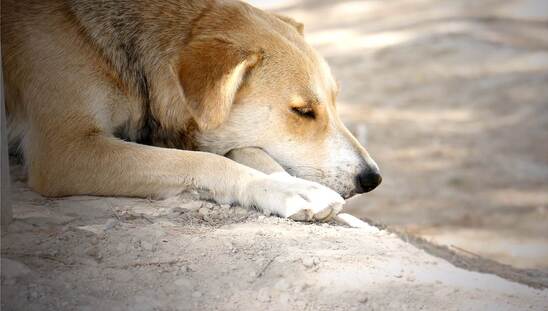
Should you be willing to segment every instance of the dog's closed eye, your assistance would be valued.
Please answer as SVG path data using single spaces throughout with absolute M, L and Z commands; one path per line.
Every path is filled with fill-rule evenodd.
M 306 107 L 292 107 L 291 109 L 292 111 L 300 116 L 311 119 L 314 119 L 316 116 L 315 112 L 312 107 L 308 107 L 304 106 Z

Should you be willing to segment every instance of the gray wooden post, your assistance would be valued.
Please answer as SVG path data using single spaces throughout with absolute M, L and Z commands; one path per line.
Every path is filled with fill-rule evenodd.
M 7 229 L 7 225 L 12 221 L 12 212 L 9 197 L 9 185 L 10 181 L 9 174 L 9 157 L 6 124 L 6 118 L 4 98 L 4 90 L 3 75 L 1 59 L 0 60 L 0 104 L 1 108 L 0 129 L 1 134 L 0 149 L 0 176 L 1 174 L 0 186 L 1 190 L 0 195 L 0 212 L 1 230 L 3 231 Z

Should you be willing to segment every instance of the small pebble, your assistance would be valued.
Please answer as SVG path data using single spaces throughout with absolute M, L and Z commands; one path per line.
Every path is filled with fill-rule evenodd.
M 110 218 L 112 219 L 107 220 L 107 221 L 104 226 L 105 231 L 106 230 L 110 230 L 114 228 L 118 225 L 118 220 L 114 219 Z
M 51 249 L 49 252 L 50 257 L 51 256 L 55 256 L 54 257 L 58 255 L 59 253 L 59 251 L 55 249 Z
M 181 207 L 176 207 L 171 209 L 171 213 L 174 214 L 178 215 L 186 213 L 188 210 Z
M 234 213 L 238 216 L 243 216 L 248 214 L 248 210 L 244 208 L 240 207 L 235 207 L 234 209 Z
M 305 267 L 310 268 L 314 266 L 314 258 L 310 257 L 306 257 L 302 259 L 302 262 Z
M 34 300 L 38 298 L 39 297 L 39 293 L 36 291 L 31 291 L 29 294 L 29 300 Z
M 261 288 L 263 289 L 259 290 L 257 297 L 257 300 L 261 302 L 265 302 L 265 303 L 270 301 L 271 299 L 269 291 L 267 288 Z
M 181 205 L 180 207 L 184 209 L 192 211 L 196 211 L 200 209 L 203 205 L 203 202 L 199 201 L 193 201 L 195 202 L 191 202 Z
M 152 251 L 154 247 L 153 244 L 150 243 L 145 241 L 141 241 L 141 248 L 147 251 Z
M 209 215 L 209 211 L 210 212 L 208 208 L 203 207 L 199 209 L 198 212 L 201 215 L 205 217 Z
M 286 293 L 284 293 L 280 295 L 279 300 L 280 304 L 285 305 L 287 305 L 289 303 L 290 299 L 289 295 Z
M 280 279 L 274 286 L 275 289 L 279 291 L 283 291 L 287 290 L 290 286 L 288 282 L 285 280 L 284 279 Z
M 97 246 L 92 246 L 88 248 L 87 248 L 85 252 L 88 256 L 98 259 L 101 259 L 102 256 L 100 255 L 99 250 Z

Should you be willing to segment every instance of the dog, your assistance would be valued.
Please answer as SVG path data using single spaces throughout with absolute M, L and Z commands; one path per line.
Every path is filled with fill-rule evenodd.
M 305 42 L 302 24 L 288 17 L 263 11 L 243 2 L 226 0 L 174 0 L 166 1 L 130 0 L 2 0 L 1 40 L 10 146 L 15 144 L 24 156 L 30 188 L 45 196 L 55 197 L 73 195 L 124 196 L 160 198 L 194 190 L 219 203 L 236 203 L 285 217 L 294 217 L 309 221 L 330 219 L 341 210 L 345 198 L 374 189 L 382 181 L 378 166 L 338 118 L 336 108 L 337 85 L 325 60 Z M 225 157 L 232 149 L 257 147 L 277 162 L 287 173 L 264 173 Z

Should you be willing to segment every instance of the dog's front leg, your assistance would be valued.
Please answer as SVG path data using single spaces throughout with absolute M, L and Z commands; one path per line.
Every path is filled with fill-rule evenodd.
M 281 173 L 285 172 L 282 166 L 269 156 L 266 152 L 259 148 L 253 147 L 247 147 L 243 148 L 231 149 L 225 156 L 239 163 L 255 169 L 267 174 L 277 173 Z
M 92 135 L 69 140 L 40 140 L 48 144 L 33 144 L 29 150 L 29 183 L 36 190 L 46 195 L 54 196 L 82 194 L 116 196 L 159 197 L 177 194 L 183 191 L 196 190 L 208 193 L 211 198 L 220 203 L 238 203 L 244 206 L 254 206 L 267 213 L 272 213 L 285 217 L 291 217 L 301 220 L 322 220 L 330 217 L 340 209 L 344 201 L 337 193 L 319 184 L 292 177 L 285 173 L 268 175 L 215 154 L 162 148 L 136 144 L 100 135 Z

